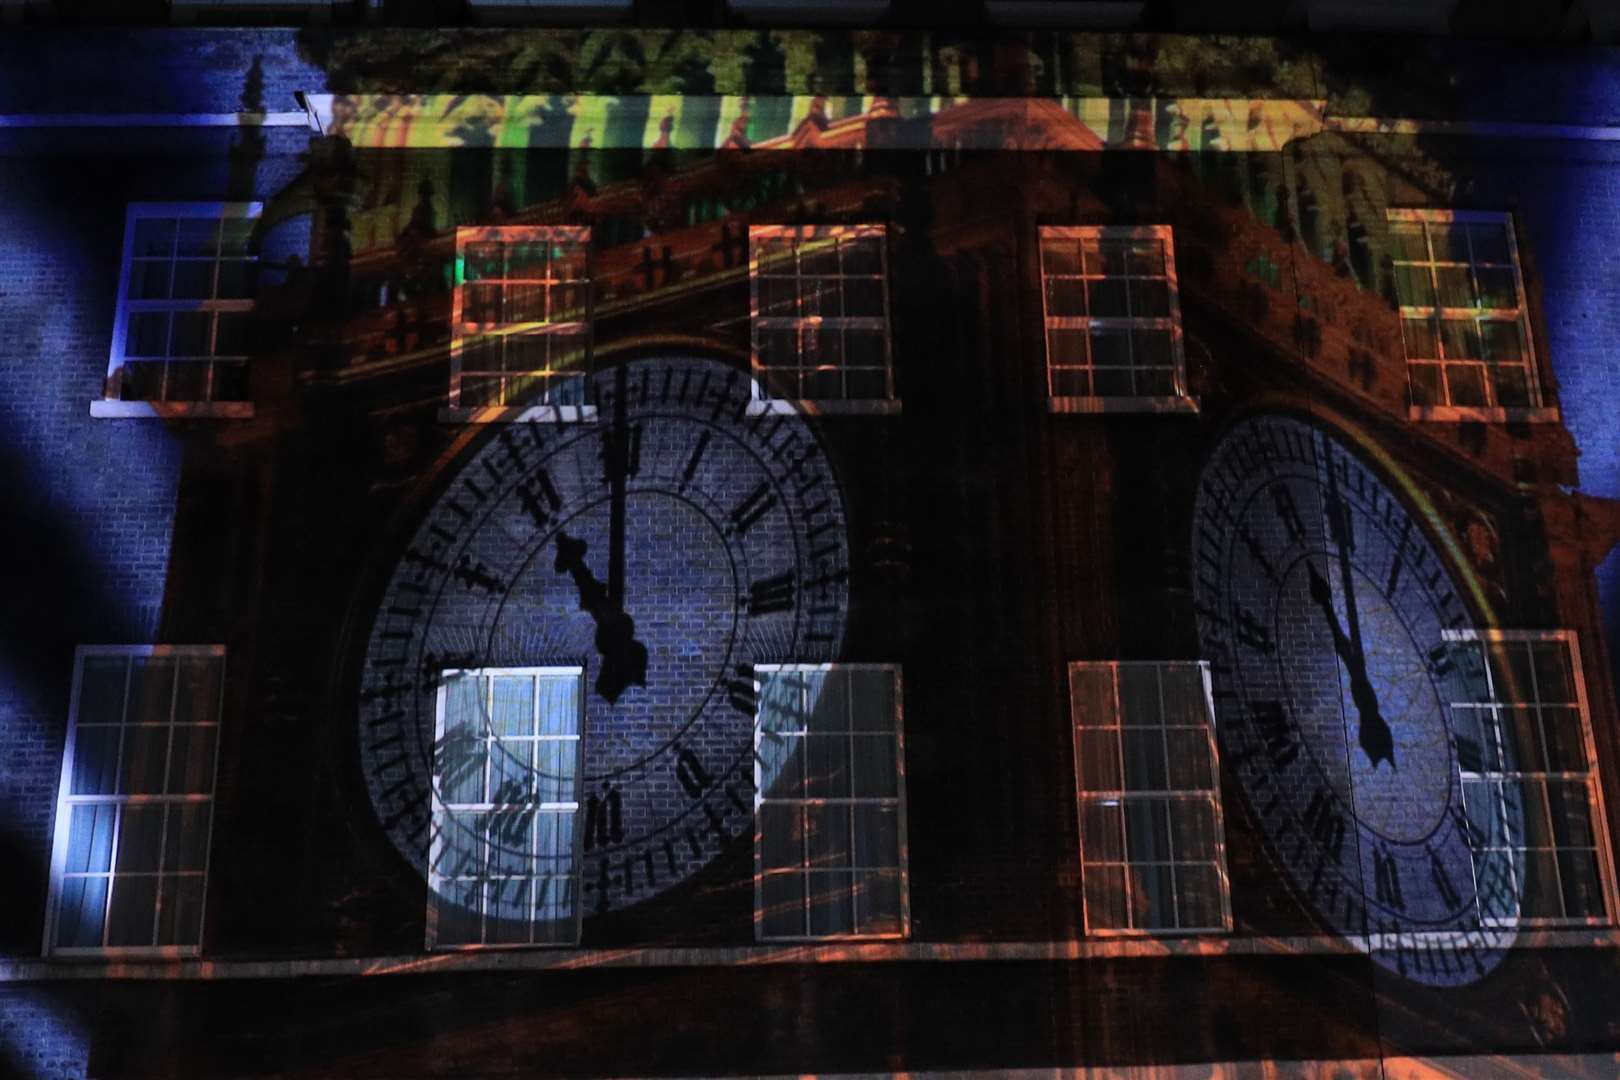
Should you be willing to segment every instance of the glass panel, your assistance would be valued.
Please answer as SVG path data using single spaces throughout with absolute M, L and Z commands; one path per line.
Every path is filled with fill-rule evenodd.
M 169 723 L 173 700 L 177 664 L 174 656 L 131 656 L 130 661 L 129 705 L 126 717 L 128 723 Z
M 132 252 L 134 256 L 161 257 L 172 257 L 174 249 L 176 220 L 172 218 L 142 217 L 135 221 Z
M 1578 709 L 1574 707 L 1550 707 L 1540 710 L 1545 742 L 1548 771 L 1584 773 L 1588 767 L 1583 730 Z
M 199 875 L 166 875 L 160 879 L 160 903 L 156 944 L 163 946 L 195 946 L 200 944 L 204 886 L 204 879 Z
M 761 865 L 766 870 L 801 866 L 804 862 L 802 810 L 801 806 L 766 803 L 759 807 L 759 817 Z
M 1123 730 L 1123 741 L 1126 790 L 1135 791 L 1165 791 L 1169 785 L 1166 768 L 1164 740 L 1160 729 L 1128 729 Z
M 1447 365 L 1446 374 L 1450 403 L 1457 406 L 1484 406 L 1487 402 L 1482 368 L 1471 365 Z
M 1400 261 L 1419 261 L 1428 259 L 1428 250 L 1423 234 L 1423 226 L 1421 222 L 1391 222 L 1389 226 L 1389 235 L 1393 257 Z
M 490 813 L 488 821 L 489 854 L 488 859 L 489 873 L 493 876 L 522 876 L 533 872 L 536 813 L 528 809 L 512 809 Z
M 1093 866 L 1084 867 L 1083 877 L 1086 923 L 1091 931 L 1127 929 L 1124 867 L 1118 866 Z
M 184 259 L 174 262 L 172 294 L 175 300 L 203 300 L 213 298 L 216 263 L 211 261 Z
M 510 739 L 494 741 L 490 746 L 489 802 L 498 804 L 507 803 L 524 803 L 532 801 L 536 795 L 533 764 L 534 743 L 529 740 Z
M 139 300 L 160 300 L 170 298 L 173 264 L 171 260 L 135 259 L 130 262 L 127 290 L 129 298 Z
M 858 872 L 853 875 L 855 914 L 855 928 L 858 932 L 872 934 L 899 934 L 902 930 L 900 873 L 892 871 Z
M 1079 279 L 1049 279 L 1046 283 L 1046 315 L 1051 318 L 1066 318 L 1083 317 L 1086 313 L 1086 295 L 1085 282 Z
M 1172 871 L 1169 866 L 1156 865 L 1152 866 L 1131 866 L 1128 871 L 1132 875 L 1133 891 L 1132 913 L 1134 926 L 1145 929 L 1169 929 L 1177 927 L 1174 905 L 1175 900 Z
M 214 295 L 221 299 L 250 299 L 254 297 L 257 263 L 244 260 L 227 260 L 219 263 L 215 281 Z
M 215 726 L 182 725 L 174 728 L 168 784 L 169 792 L 177 794 L 212 794 L 213 788 L 216 747 L 219 729 Z
M 56 945 L 63 948 L 87 948 L 101 946 L 109 879 L 102 877 L 68 878 L 62 884 L 57 919 Z
M 1129 300 L 1132 317 L 1167 317 L 1170 313 L 1168 284 L 1161 280 L 1133 280 L 1130 284 Z
M 571 740 L 543 740 L 537 747 L 536 777 L 532 797 L 537 801 L 545 803 L 559 803 L 576 802 L 578 798 L 576 777 L 579 743 Z
M 1126 841 L 1128 856 L 1132 863 L 1167 862 L 1172 858 L 1169 837 L 1169 816 L 1166 801 L 1161 799 L 1132 798 L 1125 801 Z
M 1163 246 L 1158 239 L 1140 239 L 1129 241 L 1126 246 L 1127 272 L 1134 276 L 1149 276 L 1162 277 L 1165 273 Z
M 1086 282 L 1090 315 L 1095 318 L 1124 317 L 1129 314 L 1126 282 L 1121 280 L 1103 279 L 1091 279 Z
M 1049 363 L 1054 366 L 1078 366 L 1088 363 L 1086 348 L 1087 332 L 1083 330 L 1049 329 L 1047 333 Z
M 126 726 L 120 766 L 119 792 L 129 794 L 155 794 L 162 793 L 169 747 L 169 727 L 143 726 Z
M 1139 367 L 1169 367 L 1173 364 L 1172 349 L 1172 336 L 1169 330 L 1140 329 L 1132 331 L 1131 342 L 1133 353 L 1133 362 Z
M 178 220 L 176 255 L 211 257 L 217 255 L 219 249 L 220 223 L 218 218 L 186 217 Z
M 174 713 L 175 723 L 212 723 L 219 720 L 221 685 L 220 675 L 221 666 L 217 659 L 200 657 L 183 657 L 178 660 L 178 689 Z
M 121 731 L 118 727 L 97 726 L 76 728 L 70 793 L 76 795 L 112 794 L 115 789 L 115 773 L 117 768 Z
M 1125 726 L 1160 726 L 1164 722 L 1159 693 L 1159 677 L 1157 668 L 1152 665 L 1122 665 L 1117 668 L 1121 722 Z
M 1563 642 L 1536 642 L 1531 644 L 1532 662 L 1537 688 L 1538 699 L 1544 703 L 1563 703 L 1576 701 L 1568 649 Z
M 849 730 L 851 722 L 850 701 L 850 684 L 845 672 L 839 671 L 805 673 L 807 698 L 812 703 L 807 728 L 812 732 L 841 732 Z
M 1395 269 L 1395 286 L 1401 306 L 1425 308 L 1433 307 L 1435 299 L 1434 289 L 1429 267 L 1425 265 L 1397 265 Z
M 1476 263 L 1511 263 L 1511 250 L 1505 225 L 1489 223 L 1469 223 L 1467 227 L 1473 259 Z
M 1219 876 L 1214 866 L 1205 865 L 1182 865 L 1175 866 L 1175 887 L 1180 928 L 1193 929 L 1220 928 L 1223 924 Z
M 162 869 L 170 871 L 200 871 L 204 869 L 207 851 L 208 829 L 211 809 L 207 804 L 170 805 L 167 818 Z
M 1118 800 L 1082 799 L 1080 803 L 1081 851 L 1083 860 L 1088 862 L 1105 861 L 1119 861 L 1124 858 L 1122 809 Z
M 1122 789 L 1119 758 L 1118 737 L 1115 729 L 1083 730 L 1078 733 L 1078 749 L 1082 789 L 1088 791 L 1118 791 Z
M 77 711 L 77 722 L 80 726 L 87 724 L 116 724 L 122 722 L 127 656 L 85 656 L 82 664 Z
M 826 935 L 851 933 L 854 929 L 852 874 L 846 873 L 813 873 L 808 876 L 808 909 L 810 930 L 811 934 Z
M 1208 736 L 1202 729 L 1172 729 L 1165 732 L 1169 765 L 1169 787 L 1174 790 L 1207 790 L 1213 788 Z
M 845 279 L 842 286 L 844 302 L 842 311 L 846 317 L 861 317 L 868 318 L 881 317 L 884 312 L 882 280 L 875 279 Z
M 1605 914 L 1605 905 L 1601 888 L 1596 853 L 1592 850 L 1559 851 L 1558 864 L 1565 915 L 1570 918 L 1602 918 Z
M 1071 710 L 1075 725 L 1083 726 L 1103 726 L 1116 724 L 1112 670 L 1105 666 L 1082 666 L 1071 668 Z
M 853 808 L 855 829 L 853 865 L 860 867 L 897 867 L 900 863 L 900 838 L 898 808 L 891 806 L 858 805 Z
M 1078 245 L 1074 239 L 1044 238 L 1041 243 L 1043 273 L 1047 275 L 1078 275 L 1080 271 Z
M 1446 308 L 1466 308 L 1475 306 L 1475 297 L 1468 266 L 1451 266 L 1441 265 L 1434 268 L 1439 306 Z
M 165 807 L 160 804 L 128 805 L 123 807 L 118 835 L 118 851 L 115 870 L 120 874 L 157 872 L 160 862 L 160 847 L 163 837 Z
M 531 881 L 524 879 L 508 879 L 489 882 L 488 913 L 486 941 L 493 944 L 511 944 L 528 943 L 531 935 Z
M 110 868 L 112 841 L 117 811 L 116 805 L 76 805 L 71 808 L 68 847 L 64 867 L 65 873 L 104 872 Z
M 853 703 L 853 728 L 857 731 L 880 732 L 893 732 L 898 711 L 894 696 L 895 684 L 894 674 L 887 670 L 852 669 L 847 672 L 848 684 Z
M 761 932 L 763 937 L 800 937 L 806 933 L 804 908 L 805 902 L 804 879 L 799 873 L 769 874 L 763 880 L 761 890 Z
M 811 736 L 806 738 L 807 761 L 806 796 L 810 798 L 846 798 L 851 795 L 848 736 Z
M 840 243 L 843 273 L 853 275 L 880 275 L 882 271 L 882 252 L 883 238 L 879 236 L 845 238 Z
M 464 729 L 453 733 L 436 747 L 435 762 L 439 790 L 443 801 L 452 804 L 480 803 L 484 801 L 484 783 L 487 758 L 487 743 Z
M 1476 275 L 1480 297 L 1480 306 L 1486 309 L 1516 309 L 1519 305 L 1515 276 L 1512 268 L 1476 268 Z
M 893 797 L 898 794 L 897 765 L 893 735 L 856 735 L 852 737 L 854 751 L 853 796 L 858 798 Z
M 1502 407 L 1529 407 L 1532 402 L 1527 369 L 1517 366 L 1499 366 L 1491 369 L 1492 386 L 1496 397 L 1496 403 Z
M 154 924 L 158 879 L 155 875 L 114 878 L 109 910 L 107 944 L 111 947 L 148 947 L 154 944 Z
M 1213 862 L 1217 856 L 1217 832 L 1213 804 L 1206 799 L 1175 799 L 1168 803 L 1171 837 L 1175 859 L 1179 861 L 1196 861 Z
M 170 314 L 166 312 L 137 312 L 129 315 L 124 354 L 131 357 L 161 357 L 167 355 Z M 146 399 L 156 394 L 141 398 Z
M 1441 343 L 1446 359 L 1479 359 L 1482 354 L 1475 319 L 1442 319 L 1440 323 Z
M 221 254 L 228 256 L 241 256 L 250 253 L 252 236 L 257 220 L 253 218 L 226 218 L 221 221 Z
M 1545 850 L 1525 851 L 1525 893 L 1522 899 L 1522 912 L 1528 918 L 1555 919 L 1563 917 L 1562 891 L 1557 874 L 1557 859 L 1554 852 Z
M 1408 369 L 1412 401 L 1414 406 L 1430 406 L 1444 404 L 1444 396 L 1441 384 L 1440 364 L 1411 364 Z
M 1583 782 L 1548 782 L 1546 789 L 1554 844 L 1568 848 L 1595 846 L 1595 842 L 1589 816 L 1587 785 Z
M 850 806 L 838 805 L 809 806 L 805 808 L 805 820 L 807 832 L 809 865 L 822 868 L 845 867 L 851 865 Z
M 1402 329 L 1406 355 L 1410 358 L 1431 358 L 1439 356 L 1437 335 L 1434 321 L 1428 318 L 1402 319 Z
M 447 945 L 479 943 L 481 935 L 481 881 L 451 881 L 440 883 L 436 906 L 436 930 L 438 943 Z

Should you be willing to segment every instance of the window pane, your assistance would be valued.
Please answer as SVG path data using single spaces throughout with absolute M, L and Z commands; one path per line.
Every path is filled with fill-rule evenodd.
M 219 720 L 221 681 L 221 666 L 216 658 L 184 657 L 178 661 L 178 688 L 174 718 L 176 723 L 212 723 Z
M 204 869 L 207 851 L 208 831 L 211 808 L 205 804 L 170 805 L 167 817 L 162 869 L 172 871 L 200 871 Z
M 58 906 L 56 944 L 63 948 L 88 948 L 101 946 L 103 925 L 109 879 L 102 877 L 70 878 L 64 880 Z
M 126 726 L 120 766 L 119 792 L 125 794 L 157 794 L 163 791 L 169 744 L 170 729 L 165 726 Z
M 1134 925 L 1146 929 L 1172 929 L 1176 927 L 1172 867 L 1160 865 L 1134 865 L 1129 869 L 1133 893 L 1132 914 Z
M 1602 918 L 1606 912 L 1601 888 L 1596 852 L 1592 850 L 1560 851 L 1558 860 L 1563 902 L 1566 917 L 1574 919 Z
M 447 881 L 440 884 L 436 904 L 436 935 L 439 943 L 448 945 L 477 943 L 481 936 L 481 883 L 477 881 Z
M 1081 803 L 1081 850 L 1084 861 L 1119 861 L 1124 858 L 1123 819 L 1120 801 L 1116 800 L 1083 799 Z
M 851 873 L 813 873 L 808 876 L 808 895 L 807 899 L 810 930 L 811 934 L 828 935 L 849 933 L 855 931 Z
M 894 739 L 892 735 L 852 736 L 854 751 L 854 781 L 852 793 L 855 798 L 895 797 L 898 793 L 898 783 Z
M 213 789 L 216 749 L 219 728 L 215 726 L 181 725 L 173 728 L 172 748 L 167 790 L 176 794 L 212 794 Z
M 1096 731 L 1082 730 L 1078 733 L 1078 752 L 1082 789 L 1089 791 L 1119 791 L 1122 787 L 1120 771 L 1118 737 L 1115 730 L 1105 729 Z
M 1167 802 L 1161 799 L 1133 798 L 1125 800 L 1126 840 L 1128 857 L 1133 863 L 1168 862 L 1173 856 L 1170 848 L 1169 817 Z
M 114 877 L 109 909 L 107 943 L 109 947 L 134 946 L 150 947 L 155 943 L 154 930 L 158 878 L 154 876 Z
M 163 946 L 194 946 L 200 943 L 204 885 L 202 875 L 166 875 L 160 879 L 160 903 L 156 944 Z
M 901 885 L 899 872 L 890 871 L 867 872 L 853 874 L 853 894 L 856 932 L 868 934 L 898 934 L 902 932 Z
M 809 806 L 805 808 L 809 866 L 821 868 L 847 867 L 851 865 L 850 806 L 842 804 Z
M 110 868 L 113 835 L 118 807 L 106 804 L 76 805 L 71 808 L 68 847 L 64 868 L 66 873 L 105 872 Z
M 803 808 L 797 805 L 764 804 L 759 809 L 761 864 L 765 870 L 803 866 L 805 858 L 803 844 L 802 816 Z
M 1216 860 L 1218 839 L 1212 803 L 1204 799 L 1176 799 L 1168 802 L 1171 837 L 1175 859 L 1179 861 L 1212 861 Z
M 1081 726 L 1095 726 L 1112 725 L 1118 722 L 1115 716 L 1113 675 L 1110 666 L 1098 666 L 1071 667 L 1071 709 L 1075 724 Z
M 183 217 L 177 221 L 177 241 L 175 254 L 179 256 L 210 257 L 217 256 L 219 248 L 220 222 L 218 218 L 200 217 Z
M 800 937 L 806 934 L 804 877 L 797 873 L 766 875 L 761 884 L 761 910 L 760 915 L 761 935 L 765 937 Z
M 135 220 L 132 254 L 138 257 L 156 257 L 167 258 L 172 257 L 174 250 L 176 221 L 172 218 L 142 217 Z
M 1126 789 L 1133 791 L 1165 791 L 1169 785 L 1166 767 L 1164 739 L 1160 729 L 1128 729 L 1123 730 L 1123 741 Z
M 1178 864 L 1175 868 L 1176 900 L 1180 927 L 1185 928 L 1219 928 L 1224 924 L 1221 908 L 1221 888 L 1217 872 L 1214 866 Z
M 1130 726 L 1160 726 L 1164 721 L 1160 698 L 1158 669 L 1153 665 L 1121 665 L 1116 669 L 1122 725 Z
M 1077 242 L 1072 239 L 1043 238 L 1041 244 L 1042 263 L 1043 275 L 1077 275 L 1080 271 L 1079 255 Z
M 112 794 L 115 789 L 115 780 L 121 737 L 120 727 L 79 727 L 75 733 L 71 783 L 69 790 L 74 795 Z
M 160 862 L 160 848 L 163 838 L 165 807 L 160 804 L 124 806 L 119 826 L 118 851 L 115 869 L 119 874 L 157 872 Z
M 1125 887 L 1125 868 L 1121 866 L 1087 866 L 1083 872 L 1085 917 L 1088 928 L 1092 931 L 1127 929 Z
M 806 794 L 808 798 L 847 798 L 851 796 L 848 736 L 813 736 L 806 737 L 807 761 Z
M 896 867 L 900 865 L 900 842 L 898 808 L 893 806 L 857 805 L 854 809 L 855 840 L 854 865 L 861 867 Z
M 1166 732 L 1167 748 L 1169 763 L 1169 787 L 1174 790 L 1207 790 L 1213 787 L 1208 737 L 1205 731 L 1196 729 L 1171 729 Z

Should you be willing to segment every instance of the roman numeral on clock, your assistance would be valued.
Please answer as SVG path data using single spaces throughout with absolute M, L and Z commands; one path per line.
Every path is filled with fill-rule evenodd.
M 1326 787 L 1318 786 L 1315 790 L 1304 814 L 1303 823 L 1321 850 L 1337 865 L 1342 859 L 1345 826 L 1343 816 L 1335 807 L 1336 800 Z
M 730 511 L 729 516 L 730 522 L 729 531 L 735 536 L 739 538 L 746 534 L 747 530 L 777 504 L 777 496 L 771 491 L 768 481 L 761 481 L 745 498 Z
M 751 583 L 748 594 L 743 600 L 750 617 L 791 610 L 794 606 L 796 597 L 795 576 L 792 570 Z
M 1299 753 L 1299 746 L 1283 705 L 1274 699 L 1250 702 L 1250 713 L 1259 736 L 1275 768 L 1282 768 L 1293 763 Z
M 1387 849 L 1380 847 L 1373 852 L 1375 887 L 1375 896 L 1379 903 L 1398 911 L 1405 911 L 1405 906 L 1398 865 L 1394 857 Z
M 1279 483 L 1272 486 L 1270 492 L 1277 515 L 1289 534 L 1291 541 L 1295 543 L 1304 543 L 1305 531 L 1303 522 L 1291 493 L 1285 485 Z

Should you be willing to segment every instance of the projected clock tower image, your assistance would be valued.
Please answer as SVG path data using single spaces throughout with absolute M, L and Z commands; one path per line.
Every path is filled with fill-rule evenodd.
M 620 26 L 514 24 L 491 4 L 330 4 L 185 14 L 205 24 L 75 26 L 61 5 L 22 5 L 1 44 L 0 327 L 15 538 L 0 720 L 0 821 L 12 859 L 0 969 L 0 1062 L 23 1077 L 669 1075 L 1612 1076 L 1620 1057 L 1616 634 L 1620 627 L 1620 455 L 1613 435 L 1614 55 L 1600 44 L 1473 41 L 1460 4 L 1449 36 L 1338 32 L 1321 4 L 1250 36 L 1150 5 L 1112 31 L 1069 9 L 935 13 L 898 0 L 868 26 L 773 27 L 752 5 L 637 5 Z M 1557 33 L 1597 40 L 1614 28 L 1568 5 Z

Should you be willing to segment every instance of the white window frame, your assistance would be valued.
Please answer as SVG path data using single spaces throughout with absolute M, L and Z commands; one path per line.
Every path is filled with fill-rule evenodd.
M 1163 413 L 1197 413 L 1198 406 L 1188 387 L 1172 227 L 1168 225 L 1126 226 L 1050 226 L 1039 227 L 1037 252 L 1043 320 L 1042 348 L 1049 411 L 1055 413 L 1101 413 L 1124 412 Z M 1168 300 L 1168 316 L 1058 316 L 1051 311 L 1048 284 L 1056 275 L 1048 273 L 1045 255 L 1048 241 L 1088 241 L 1151 239 L 1159 242 L 1163 253 Z M 1081 332 L 1088 337 L 1092 328 L 1129 332 L 1137 328 L 1170 332 L 1172 393 L 1165 395 L 1068 395 L 1056 393 L 1051 342 L 1052 331 Z M 1061 275 L 1083 290 L 1090 279 L 1107 280 L 1111 275 L 1086 273 L 1084 267 L 1080 276 Z M 1096 371 L 1097 365 L 1088 362 L 1079 369 Z
M 896 394 L 893 357 L 887 227 L 881 224 L 815 225 L 771 225 L 749 225 L 750 337 L 751 362 L 754 376 L 748 414 L 781 413 L 888 415 L 900 412 L 901 404 Z M 880 287 L 883 313 L 879 316 L 802 316 L 762 315 L 760 305 L 760 241 L 785 237 L 802 243 L 849 238 L 878 238 Z M 763 330 L 793 330 L 799 335 L 793 371 L 813 370 L 805 364 L 803 334 L 820 329 L 880 330 L 883 348 L 884 397 L 877 398 L 817 397 L 777 398 L 771 394 L 771 370 L 791 366 L 765 363 L 760 354 Z
M 594 313 L 594 291 L 589 226 L 463 226 L 456 229 L 454 282 L 452 293 L 450 371 L 447 405 L 439 411 L 439 420 L 450 423 L 559 422 L 594 420 L 598 406 L 586 403 L 583 396 L 589 393 Z M 505 244 L 523 242 L 557 242 L 581 245 L 585 253 L 584 277 L 575 283 L 583 292 L 585 306 L 582 319 L 508 324 L 466 323 L 464 259 L 468 245 L 483 241 Z M 464 376 L 464 354 L 472 340 L 496 334 L 549 334 L 578 335 L 583 347 L 579 372 L 582 400 L 577 404 L 514 404 L 463 406 L 460 387 Z M 505 284 L 543 285 L 549 289 L 563 280 L 551 276 L 532 279 L 493 279 Z M 546 376 L 560 374 L 549 370 L 522 374 Z
M 1620 897 L 1601 784 L 1596 745 L 1585 684 L 1577 632 L 1565 629 L 1536 631 L 1497 629 L 1443 630 L 1443 640 L 1456 643 L 1509 644 L 1560 642 L 1566 646 L 1575 693 L 1575 703 L 1582 728 L 1581 744 L 1587 765 L 1584 775 L 1521 769 L 1513 772 L 1460 773 L 1460 779 L 1477 781 L 1530 779 L 1544 781 L 1583 782 L 1587 790 L 1587 804 L 1600 877 L 1599 887 L 1606 910 L 1601 918 L 1525 918 L 1518 911 L 1503 919 L 1493 919 L 1481 912 L 1482 920 L 1489 925 L 1564 927 L 1613 925 L 1620 914 Z M 1486 702 L 1447 703 L 1449 709 L 1461 706 L 1493 710 L 1529 704 L 1539 711 L 1542 705 L 1538 689 L 1533 702 L 1515 703 L 1499 700 L 1488 659 L 1483 673 L 1490 699 Z M 1501 762 L 1501 747 L 1497 748 L 1497 760 Z M 1523 848 L 1505 850 L 1523 852 Z
M 886 673 L 892 677 L 893 687 L 896 783 L 894 797 L 853 796 L 846 798 L 767 798 L 764 794 L 761 711 L 756 707 L 753 738 L 754 760 L 754 833 L 753 848 L 754 874 L 754 920 L 756 940 L 763 942 L 809 942 L 863 940 L 902 940 L 910 937 L 909 862 L 902 676 L 899 664 L 869 663 L 784 663 L 754 665 L 755 679 L 753 685 L 756 702 L 763 702 L 761 674 L 850 672 L 865 671 Z M 898 834 L 898 865 L 900 930 L 893 933 L 840 933 L 784 935 L 765 935 L 762 914 L 764 907 L 763 887 L 764 877 L 761 808 L 768 803 L 803 806 L 842 803 L 852 807 L 862 804 L 894 804 Z
M 143 400 L 122 398 L 127 339 L 132 314 L 148 311 L 238 313 L 251 312 L 256 304 L 252 298 L 193 300 L 134 300 L 128 294 L 134 259 L 134 247 L 137 225 L 142 219 L 170 217 L 181 218 L 248 219 L 261 217 L 263 204 L 259 202 L 139 202 L 128 204 L 114 324 L 103 398 L 91 401 L 91 416 L 101 418 L 173 417 L 186 418 L 250 418 L 255 414 L 251 401 L 183 400 Z M 192 363 L 200 361 L 154 358 L 147 362 Z M 248 260 L 256 263 L 258 255 L 250 252 Z M 233 358 L 248 364 L 248 358 Z
M 1436 321 L 1449 317 L 1474 319 L 1487 315 L 1494 321 L 1516 323 L 1523 347 L 1523 360 L 1531 400 L 1529 406 L 1451 405 L 1447 368 L 1454 365 L 1443 357 L 1417 359 L 1417 363 L 1439 366 L 1447 402 L 1442 404 L 1409 404 L 1408 417 L 1413 421 L 1557 422 L 1560 411 L 1546 400 L 1534 340 L 1529 322 L 1528 295 L 1525 288 L 1518 242 L 1511 213 L 1420 208 L 1387 208 L 1387 223 L 1419 223 L 1429 226 L 1465 223 L 1501 225 L 1506 230 L 1518 306 L 1510 309 L 1440 308 L 1438 282 L 1432 278 L 1435 265 L 1455 265 L 1438 258 L 1427 227 L 1424 231 L 1428 259 L 1421 263 L 1400 262 L 1395 265 L 1421 265 L 1429 268 L 1436 306 L 1408 306 L 1396 291 L 1400 320 L 1417 319 Z M 1495 390 L 1488 374 L 1491 365 L 1480 358 L 1469 358 L 1469 364 L 1482 368 L 1487 394 L 1494 400 Z M 1407 368 L 1409 392 L 1412 359 L 1406 356 L 1405 326 L 1401 327 L 1402 356 Z M 1471 275 L 1476 264 L 1471 256 L 1468 265 Z M 1436 349 L 1443 352 L 1443 342 Z
M 583 791 L 585 696 L 583 665 L 546 665 L 521 667 L 488 667 L 472 669 L 446 669 L 439 673 L 435 702 L 434 747 L 443 745 L 448 688 L 451 679 L 465 676 L 488 679 L 492 693 L 494 680 L 504 676 L 541 677 L 572 676 L 577 682 L 578 715 L 573 736 L 534 736 L 535 742 L 571 739 L 580 748 L 575 757 L 574 796 L 573 801 L 535 803 L 529 808 L 537 812 L 569 812 L 574 816 L 573 857 L 574 920 L 570 940 L 553 942 L 441 942 L 437 939 L 442 876 L 437 872 L 443 849 L 443 831 L 432 828 L 427 867 L 427 907 L 425 949 L 438 952 L 513 949 L 564 948 L 578 945 L 583 919 L 582 867 L 584 824 L 579 818 Z M 430 822 L 436 822 L 448 811 L 491 811 L 519 804 L 444 804 L 439 779 L 439 762 L 436 755 L 432 763 Z M 481 908 L 479 916 L 482 938 L 488 914 Z M 537 693 L 534 705 L 537 718 L 540 701 Z
M 1182 660 L 1152 661 L 1104 661 L 1073 661 L 1068 664 L 1076 798 L 1077 852 L 1082 873 L 1081 894 L 1084 931 L 1088 936 L 1105 937 L 1166 938 L 1231 933 L 1233 923 L 1225 840 L 1224 810 L 1221 795 L 1220 761 L 1215 735 L 1210 664 L 1206 661 Z M 1126 890 L 1124 901 L 1127 918 L 1134 920 L 1133 879 L 1125 805 L 1132 799 L 1173 800 L 1206 797 L 1213 809 L 1215 869 L 1220 895 L 1221 925 L 1202 927 L 1093 927 L 1083 880 L 1088 866 L 1122 866 Z M 1200 673 L 1210 768 L 1210 786 L 1206 789 L 1134 790 L 1126 787 L 1123 732 L 1133 727 L 1149 727 L 1162 733 L 1170 728 L 1164 722 L 1162 670 L 1171 666 L 1196 667 Z M 1122 668 L 1151 668 L 1160 671 L 1160 721 L 1154 725 L 1127 725 L 1123 719 L 1119 673 Z M 1088 801 L 1119 804 L 1121 822 L 1120 861 L 1087 858 L 1084 845 L 1084 806 Z M 1073 709 L 1076 676 L 1080 671 L 1110 671 L 1113 696 L 1113 724 L 1082 724 Z M 1082 731 L 1115 731 L 1114 745 L 1120 788 L 1111 790 L 1088 790 L 1084 785 L 1085 770 Z M 1205 860 L 1181 860 L 1190 863 Z
M 144 956 L 179 957 L 199 955 L 207 922 L 207 885 L 211 858 L 214 811 L 226 675 L 224 646 L 125 645 L 121 646 L 80 646 L 76 649 L 67 730 L 55 809 L 49 890 L 42 953 L 46 957 L 107 956 Z M 210 809 L 203 845 L 202 894 L 198 916 L 198 941 L 195 945 L 61 947 L 55 946 L 69 849 L 72 807 L 84 805 L 178 805 L 207 805 Z M 92 657 L 151 657 L 156 656 L 219 658 L 219 713 L 213 723 L 216 731 L 213 758 L 208 764 L 210 780 L 208 794 L 111 794 L 79 795 L 71 794 L 85 660 Z M 121 812 L 111 837 L 107 874 L 109 882 L 101 923 L 104 942 L 108 932 L 110 907 L 118 876 L 119 833 L 123 818 Z M 126 669 L 123 705 L 128 708 L 129 676 Z M 154 911 L 154 925 L 161 912 L 161 893 Z M 166 753 L 166 768 L 172 764 L 172 741 Z M 177 689 L 170 702 L 171 726 Z M 160 847 L 158 875 L 162 874 L 162 851 Z

